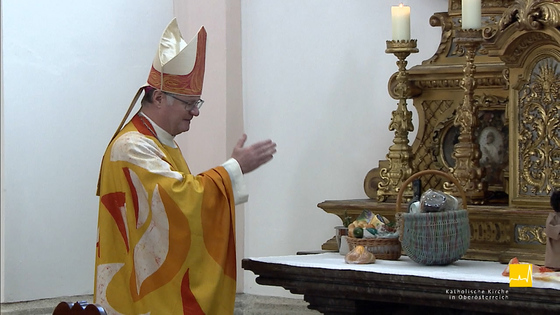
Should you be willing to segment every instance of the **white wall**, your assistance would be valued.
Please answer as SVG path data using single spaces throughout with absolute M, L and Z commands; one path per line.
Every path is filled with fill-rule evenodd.
M 4 206 L 5 192 L 4 187 L 4 176 L 2 175 L 4 172 L 4 89 L 3 52 L 3 30 L 4 28 L 1 21 L 3 21 L 3 15 L 2 4 L 0 1 L 0 301 L 4 301 L 4 296 L 5 288 L 4 284 L 5 266 L 4 261 L 2 257 L 5 257 L 5 244 L 4 229 L 5 225 Z
M 247 176 L 251 197 L 245 208 L 245 229 L 240 238 L 245 251 L 240 257 L 294 254 L 298 250 L 315 250 L 332 235 L 339 220 L 316 207 L 317 203 L 330 199 L 364 198 L 363 178 L 384 157 L 394 135 L 388 129 L 391 112 L 397 105 L 387 94 L 387 80 L 396 70 L 395 57 L 384 53 L 386 40 L 390 38 L 390 6 L 396 4 L 386 0 L 305 0 L 201 1 L 189 0 L 174 8 L 173 1 L 77 1 L 62 0 L 46 4 L 42 1 L 2 0 L 2 138 L 2 302 L 91 293 L 93 289 L 93 272 L 98 200 L 94 193 L 101 155 L 139 85 L 144 83 L 162 30 L 174 14 L 188 18 L 190 22 L 180 22 L 184 36 L 190 38 L 201 24 L 208 24 L 217 36 L 209 32 L 209 47 L 226 51 L 210 53 L 215 62 L 207 66 L 204 97 L 207 101 L 191 132 L 178 139 L 195 173 L 212 166 L 228 156 L 239 132 L 246 131 L 251 142 L 270 137 L 278 143 L 278 154 L 272 162 Z M 427 3 L 412 5 L 412 38 L 418 38 L 420 53 L 409 57 L 409 67 L 432 56 L 439 42 L 440 30 L 429 26 L 428 19 L 433 12 L 447 10 L 447 0 L 435 0 Z M 252 272 L 245 272 L 245 292 L 257 294 L 288 295 L 283 289 L 256 286 Z M 237 34 L 235 16 L 241 14 L 241 34 Z M 242 57 L 236 49 L 242 39 Z M 242 78 L 238 62 L 242 58 Z M 210 139 L 206 132 L 216 131 Z
M 243 70 L 245 129 L 254 138 L 272 138 L 278 143 L 278 153 L 273 161 L 254 174 L 249 174 L 250 200 L 246 206 L 245 255 L 251 257 L 295 254 L 298 250 L 320 250 L 320 245 L 334 235 L 334 226 L 341 223 L 338 217 L 324 212 L 315 205 L 327 199 L 355 199 L 366 198 L 363 187 L 363 181 L 368 171 L 378 165 L 378 160 L 384 159 L 394 135 L 388 129 L 392 111 L 396 108 L 397 102 L 389 97 L 387 87 L 388 78 L 397 70 L 396 57 L 385 53 L 386 41 L 391 39 L 391 23 L 390 8 L 396 1 L 380 0 L 327 1 L 323 0 L 242 1 Z M 409 56 L 409 68 L 432 56 L 438 45 L 442 30 L 429 26 L 429 18 L 434 12 L 447 11 L 447 0 L 411 2 L 411 36 L 417 40 L 420 53 Z M 247 293 L 290 296 L 286 290 L 257 285 L 252 272 L 245 272 L 245 289 Z
M 103 152 L 137 89 L 145 82 L 161 33 L 173 15 L 172 1 L 146 0 L 48 1 L 9 0 L 2 1 L 3 63 L 3 113 L 2 117 L 3 149 L 3 191 L 2 268 L 3 302 L 92 293 L 98 199 L 95 195 L 99 166 Z

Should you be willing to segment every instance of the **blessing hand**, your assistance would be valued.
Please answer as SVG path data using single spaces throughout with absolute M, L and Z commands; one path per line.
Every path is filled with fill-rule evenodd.
M 247 147 L 243 147 L 247 139 L 247 135 L 243 134 L 234 148 L 231 157 L 237 160 L 244 174 L 248 173 L 256 169 L 271 160 L 276 152 L 276 144 L 270 139 L 258 142 Z

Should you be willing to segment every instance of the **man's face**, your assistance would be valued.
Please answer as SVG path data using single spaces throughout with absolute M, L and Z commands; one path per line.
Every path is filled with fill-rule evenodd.
M 190 129 L 190 125 L 191 121 L 194 117 L 199 115 L 199 109 L 195 107 L 190 110 L 185 109 L 188 107 L 192 107 L 192 104 L 199 100 L 200 96 L 193 96 L 173 95 L 173 97 L 165 97 L 165 104 L 163 107 L 165 111 L 166 123 L 168 132 L 172 135 L 175 136 Z

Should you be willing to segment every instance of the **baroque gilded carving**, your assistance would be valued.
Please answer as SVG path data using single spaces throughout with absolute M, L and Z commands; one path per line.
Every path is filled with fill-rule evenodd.
M 516 0 L 512 5 L 506 8 L 499 23 L 500 30 L 504 30 L 511 25 L 515 25 L 520 30 L 541 30 L 547 26 L 556 28 L 560 26 L 560 6 L 557 0 Z
M 429 59 L 423 62 L 423 64 L 430 64 L 436 62 L 446 49 L 449 43 L 452 38 L 453 32 L 453 27 L 454 23 L 447 12 L 437 13 L 431 16 L 429 22 L 432 27 L 441 26 L 442 30 L 441 40 L 438 48 L 437 49 L 435 54 Z
M 420 78 L 414 82 L 415 86 L 423 90 L 426 89 L 438 89 L 457 88 L 461 88 L 461 83 L 462 79 L 459 78 L 455 79 L 448 79 L 444 78 L 435 80 L 429 79 L 423 80 Z M 492 76 L 482 77 L 478 77 L 474 78 L 476 86 L 479 87 L 500 87 L 507 88 L 507 79 L 505 75 L 501 77 Z
M 484 40 L 488 40 L 492 39 L 499 34 L 499 22 L 501 19 L 501 15 L 492 15 L 490 16 L 486 16 L 483 20 L 483 24 L 482 33 Z
M 526 56 L 527 52 L 533 48 L 535 44 L 541 45 L 545 44 L 556 43 L 550 35 L 543 33 L 535 32 L 525 34 L 516 40 L 514 45 L 512 45 L 513 49 L 501 57 L 502 60 L 508 64 L 518 66 L 523 62 L 522 57 Z
M 542 244 L 542 245 L 546 244 L 546 234 L 543 226 L 532 225 L 516 224 L 515 227 L 515 242 L 521 244 Z
M 474 102 L 476 106 L 484 108 L 496 108 L 505 109 L 509 101 L 509 99 L 504 97 L 502 97 L 495 95 L 491 95 L 487 94 L 483 93 L 485 94 L 474 96 Z
M 519 169 L 521 173 L 519 185 L 520 194 L 539 195 L 549 195 L 554 188 L 560 187 L 560 75 L 559 62 L 553 58 L 546 58 L 537 63 L 533 70 L 530 80 L 519 90 L 519 125 L 518 129 L 519 135 Z

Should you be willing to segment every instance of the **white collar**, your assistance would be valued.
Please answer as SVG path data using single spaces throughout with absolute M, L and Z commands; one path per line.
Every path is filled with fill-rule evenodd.
M 142 112 L 138 113 L 148 119 L 148 120 L 154 128 L 155 131 L 158 139 L 161 143 L 170 147 L 174 148 L 178 147 L 177 146 L 174 140 L 174 136 L 173 136 L 159 126 L 152 120 L 146 115 Z

